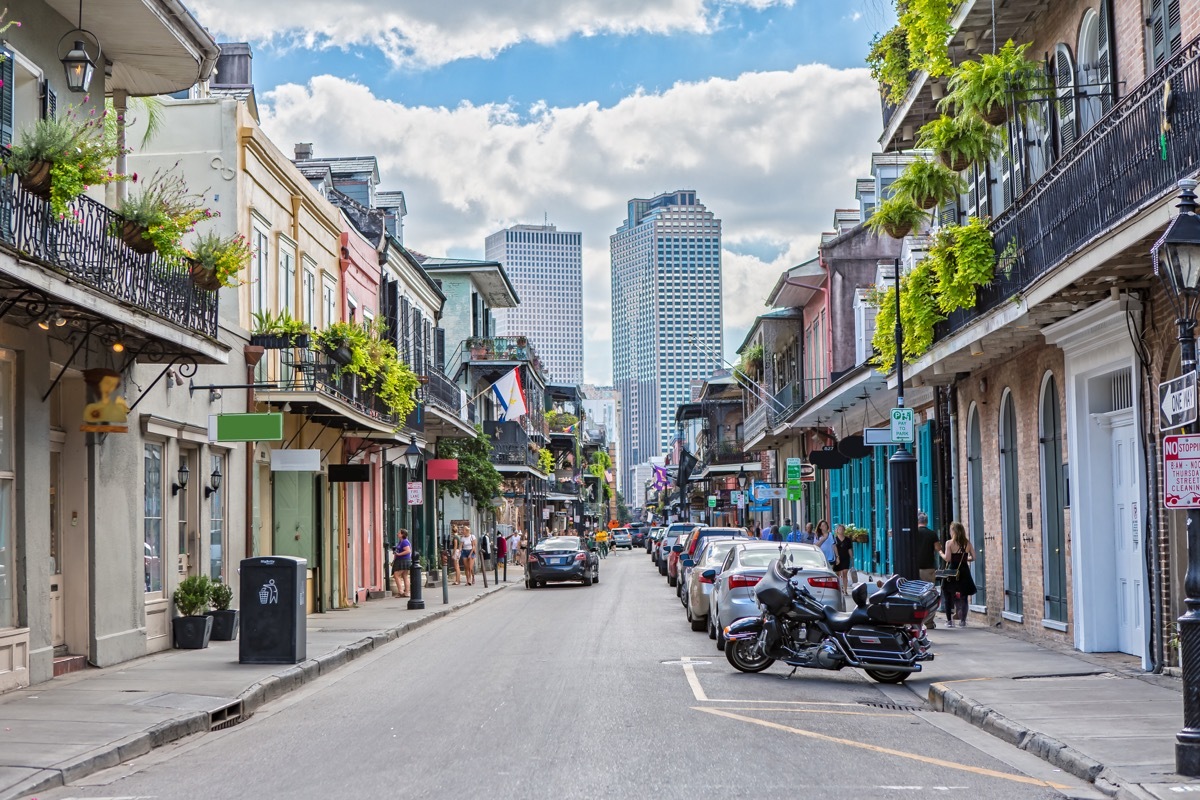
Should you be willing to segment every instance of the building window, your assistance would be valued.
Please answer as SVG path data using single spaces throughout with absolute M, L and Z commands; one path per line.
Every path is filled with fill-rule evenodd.
M 315 271 L 306 267 L 303 271 L 302 276 L 301 309 L 301 319 L 312 327 L 316 324 L 315 314 L 316 310 L 316 275 Z
M 253 312 L 260 312 L 269 308 L 268 289 L 269 240 L 267 234 L 256 228 L 253 233 L 253 263 L 252 290 Z
M 322 325 L 327 326 L 334 322 L 338 321 L 337 302 L 337 287 L 336 280 L 325 274 L 322 283 Z
M 225 508 L 223 500 L 225 483 L 223 479 L 219 488 L 211 494 L 210 501 L 209 562 L 210 560 L 209 577 L 214 580 L 223 580 L 223 563 L 225 523 Z M 210 474 L 217 473 L 225 476 L 224 459 L 223 455 L 212 455 L 210 459 Z
M 296 301 L 296 273 L 294 253 L 288 252 L 281 246 L 279 262 L 279 311 L 289 311 L 293 308 Z
M 163 487 L 162 483 L 163 465 L 163 444 L 148 442 L 144 444 L 144 591 L 149 594 L 161 594 L 163 590 L 162 556 L 163 530 Z

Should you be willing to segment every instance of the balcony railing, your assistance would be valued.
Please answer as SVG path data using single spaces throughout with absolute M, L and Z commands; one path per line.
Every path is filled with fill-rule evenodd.
M 774 402 L 770 404 L 771 423 L 772 427 L 786 420 L 804 404 L 805 396 L 802 383 L 793 382 L 785 385 L 774 397 Z
M 719 441 L 705 448 L 699 460 L 702 464 L 709 465 L 732 464 L 743 463 L 746 459 L 743 439 L 730 439 Z
M 1200 125 L 1200 39 L 1194 40 L 1132 92 L 1123 98 L 1023 195 L 991 223 L 997 253 L 1015 242 L 1016 256 L 1010 263 L 998 265 L 994 281 L 978 290 L 976 307 L 954 312 L 935 328 L 936 339 L 942 339 L 996 308 L 1052 270 L 1081 247 L 1174 190 L 1177 180 L 1192 176 L 1200 167 L 1200 138 L 1194 134 Z M 1164 159 L 1160 141 L 1164 86 L 1170 82 L 1174 108 Z
M 769 418 L 767 413 L 768 409 L 768 405 L 764 402 L 746 417 L 743 428 L 745 437 L 747 441 L 751 441 L 766 433 L 768 429 Z
M 428 381 L 425 387 L 425 398 L 428 403 L 441 409 L 456 417 L 460 415 L 462 406 L 462 400 L 460 388 L 439 370 L 431 366 L 425 370 Z
M 257 381 L 276 384 L 277 389 L 265 391 L 298 392 L 315 392 L 336 400 L 362 414 L 390 426 L 396 427 L 398 420 L 373 393 L 360 387 L 357 375 L 339 374 L 341 365 L 329 358 L 325 353 L 304 348 L 289 348 L 275 351 L 269 351 L 259 364 Z
M 48 201 L 22 188 L 15 175 L 0 180 L 0 241 L 32 260 L 70 280 L 97 290 L 123 305 L 131 306 L 165 321 L 214 339 L 218 331 L 218 293 L 200 289 L 194 285 L 187 266 L 181 261 L 165 259 L 156 253 L 145 255 L 137 253 L 108 232 L 120 225 L 120 218 L 106 206 L 85 196 L 80 197 L 71 204 L 79 217 L 66 220 L 56 220 Z M 0 151 L 0 161 L 7 161 L 9 151 L 5 148 Z
M 462 345 L 460 357 L 461 363 L 495 361 L 525 361 L 533 363 L 537 369 L 541 371 L 541 361 L 533 347 L 524 336 L 510 337 L 474 338 L 465 340 Z
M 579 485 L 571 481 L 563 481 L 553 480 L 547 482 L 547 490 L 552 493 L 572 495 L 573 496 L 578 495 L 579 491 Z
M 483 423 L 484 432 L 492 438 L 492 462 L 497 465 L 537 467 L 537 460 L 529 445 L 529 437 L 519 422 L 504 422 L 488 421 Z

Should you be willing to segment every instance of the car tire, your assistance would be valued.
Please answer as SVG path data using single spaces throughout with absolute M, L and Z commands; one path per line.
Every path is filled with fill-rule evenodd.
M 717 631 L 714 623 L 715 615 L 715 611 L 711 611 L 707 618 L 707 633 L 710 640 L 715 640 L 717 637 Z
M 689 606 L 687 614 L 692 631 L 697 632 L 704 631 L 707 626 L 707 619 L 693 616 Z
M 718 627 L 716 637 L 716 644 L 718 651 L 724 651 L 726 647 L 726 640 L 722 629 Z
M 586 587 L 592 585 L 593 581 L 591 574 L 585 574 L 581 581 L 582 585 Z
M 598 566 L 593 576 L 593 582 L 594 584 L 598 584 L 600 582 L 600 578 L 598 568 Z
M 667 573 L 667 585 L 670 587 L 676 587 L 677 583 L 676 577 Z
M 667 576 L 668 574 L 666 566 L 660 562 L 659 565 L 659 571 L 661 576 Z

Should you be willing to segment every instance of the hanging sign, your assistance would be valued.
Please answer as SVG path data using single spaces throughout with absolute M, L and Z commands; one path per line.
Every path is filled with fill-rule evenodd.
M 449 480 L 453 481 L 458 479 L 458 463 L 457 459 L 431 459 L 426 462 L 426 477 L 431 480 Z
M 1163 480 L 1164 506 L 1169 509 L 1179 509 L 1200 508 L 1200 434 L 1163 436 Z
M 1158 384 L 1160 419 L 1160 430 L 1169 430 L 1194 423 L 1197 418 L 1197 377 L 1195 372 L 1187 372 L 1177 378 Z
M 330 464 L 328 468 L 328 479 L 330 483 L 365 483 L 370 481 L 370 472 L 371 468 L 369 464 Z
M 549 520 L 551 515 L 551 511 L 548 507 L 542 509 L 542 516 L 543 520 Z
M 210 440 L 219 442 L 272 441 L 281 441 L 283 437 L 283 414 L 279 412 L 255 413 L 223 414 L 210 416 Z M 215 426 L 211 423 L 215 420 Z
M 409 481 L 407 484 L 407 505 L 412 506 L 418 506 L 423 505 L 423 483 L 419 481 Z
M 271 449 L 270 454 L 270 472 L 320 472 L 321 458 L 321 451 L 317 449 Z
M 96 399 L 84 407 L 82 424 L 80 430 L 84 432 L 123 433 L 128 431 L 127 416 L 130 408 L 123 396 L 114 395 L 121 382 L 121 375 L 117 371 L 102 368 L 84 369 L 84 378 L 89 390 L 89 395 Z

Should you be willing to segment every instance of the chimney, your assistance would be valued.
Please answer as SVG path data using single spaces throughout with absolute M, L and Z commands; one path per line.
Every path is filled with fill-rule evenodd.
M 312 143 L 296 143 L 294 147 L 295 161 L 303 161 L 312 159 L 313 153 L 313 147 Z
M 249 44 L 242 42 L 232 43 L 228 42 L 217 44 L 220 51 L 216 65 L 215 75 L 210 81 L 210 85 L 215 88 L 248 88 L 252 86 L 252 52 Z

